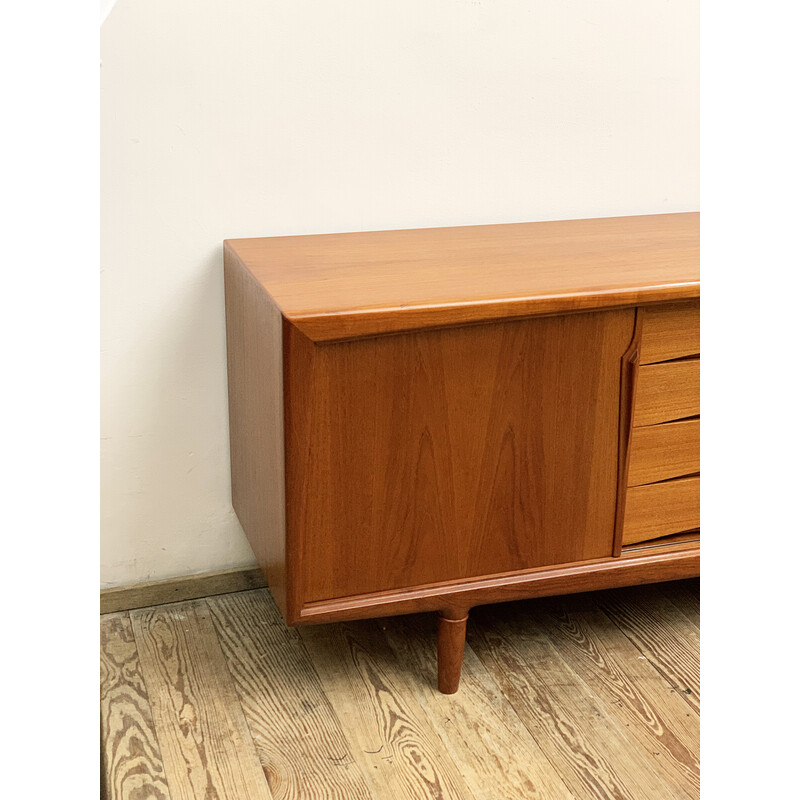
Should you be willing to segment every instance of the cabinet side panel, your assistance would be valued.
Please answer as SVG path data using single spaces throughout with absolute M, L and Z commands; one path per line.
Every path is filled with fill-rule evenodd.
M 259 563 L 265 573 L 272 593 L 281 611 L 286 614 L 285 516 L 284 479 L 282 316 L 265 291 L 231 253 L 225 251 L 225 293 L 232 503 L 235 511 Z
M 299 444 L 290 451 L 290 534 L 302 551 L 303 603 L 345 596 L 611 556 L 614 536 L 619 444 L 620 364 L 633 335 L 635 310 L 626 309 L 436 330 L 336 343 L 311 343 L 313 367 L 293 398 Z

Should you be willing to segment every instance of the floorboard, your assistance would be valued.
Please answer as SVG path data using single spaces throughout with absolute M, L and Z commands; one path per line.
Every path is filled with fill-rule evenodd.
M 262 764 L 275 800 L 368 800 L 372 795 L 351 751 L 337 718 L 297 631 L 286 627 L 269 593 L 261 591 L 250 591 L 207 599 L 208 605 Z
M 533 604 L 530 620 L 548 636 L 571 669 L 584 681 L 594 695 L 600 699 L 611 714 L 627 729 L 628 737 L 641 751 L 657 759 L 665 784 L 678 794 L 689 785 L 696 795 L 700 790 L 699 759 L 699 733 L 695 715 L 673 691 L 665 679 L 603 612 L 595 608 L 593 603 L 576 604 L 573 598 L 566 598 L 564 602 Z
M 699 630 L 700 626 L 700 578 L 678 581 L 663 585 L 657 585 L 661 593 L 680 609 Z
M 326 692 L 351 739 L 351 748 L 372 780 L 375 796 L 405 800 L 475 800 L 471 792 L 440 738 L 428 723 L 413 692 L 409 690 L 408 681 L 416 678 L 397 660 L 377 622 L 368 620 L 337 625 L 309 626 L 300 630 Z
M 477 800 L 496 800 L 499 785 L 503 787 L 503 800 L 570 800 L 573 796 L 557 772 L 504 696 L 499 687 L 470 646 L 466 645 L 459 691 L 451 695 L 441 694 L 437 688 L 436 636 L 437 622 L 435 615 L 415 615 L 410 617 L 384 621 L 388 640 L 399 661 L 412 677 L 410 686 L 429 722 L 443 741 Z
M 488 606 L 471 610 L 460 691 L 447 697 L 436 689 L 436 615 L 430 614 L 289 629 L 266 588 L 101 616 L 101 776 L 106 800 L 538 800 L 695 800 L 699 795 L 699 581 L 679 582 Z
M 674 600 L 661 589 L 646 587 L 633 587 L 629 589 L 604 593 L 598 599 L 598 605 L 638 648 L 642 654 L 666 679 L 672 691 L 680 695 L 695 712 L 699 714 L 700 694 L 700 638 L 698 629 L 683 612 L 679 600 Z
M 472 643 L 479 657 L 500 685 L 506 697 L 568 785 L 575 797 L 587 800 L 622 798 L 626 800 L 655 800 L 692 797 L 688 789 L 675 792 L 649 757 L 633 745 L 626 728 L 609 708 L 571 668 L 547 636 L 534 622 L 526 604 L 514 604 L 509 607 L 501 606 L 478 609 L 480 624 L 473 629 Z
M 147 692 L 142 676 L 137 649 L 128 613 L 102 616 L 100 629 L 101 721 L 102 754 L 101 765 L 101 785 L 106 798 L 128 798 L 139 797 L 151 800 L 171 800 Z
M 130 612 L 144 677 L 157 730 L 172 800 L 271 800 L 271 794 L 212 623 L 205 601 L 190 601 Z

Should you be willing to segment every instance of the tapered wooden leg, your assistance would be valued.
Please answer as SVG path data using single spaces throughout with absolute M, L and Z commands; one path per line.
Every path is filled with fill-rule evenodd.
M 466 636 L 466 629 L 468 613 L 458 617 L 447 612 L 440 612 L 438 624 L 438 685 L 439 691 L 445 694 L 453 694 L 458 690 Z

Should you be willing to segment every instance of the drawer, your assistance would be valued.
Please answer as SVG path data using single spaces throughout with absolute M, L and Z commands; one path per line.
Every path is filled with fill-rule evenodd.
M 700 524 L 700 477 L 695 476 L 635 487 L 627 490 L 623 531 L 623 545 L 631 544 L 698 528 Z
M 696 473 L 700 471 L 700 419 L 694 419 L 636 428 L 632 430 L 627 486 L 638 486 Z
M 633 416 L 633 426 L 652 425 L 698 415 L 700 411 L 700 358 L 641 366 L 638 371 Z
M 700 354 L 700 310 L 698 302 L 669 304 L 640 308 L 641 317 L 640 364 L 647 364 Z

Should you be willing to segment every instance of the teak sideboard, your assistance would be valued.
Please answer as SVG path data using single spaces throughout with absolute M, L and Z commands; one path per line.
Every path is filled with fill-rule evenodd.
M 469 608 L 479 604 L 699 576 L 699 214 L 674 214 L 446 228 L 227 240 L 224 247 L 232 488 L 233 505 L 287 623 L 294 625 L 428 611 L 439 612 L 439 689 L 450 694 L 458 687 Z

